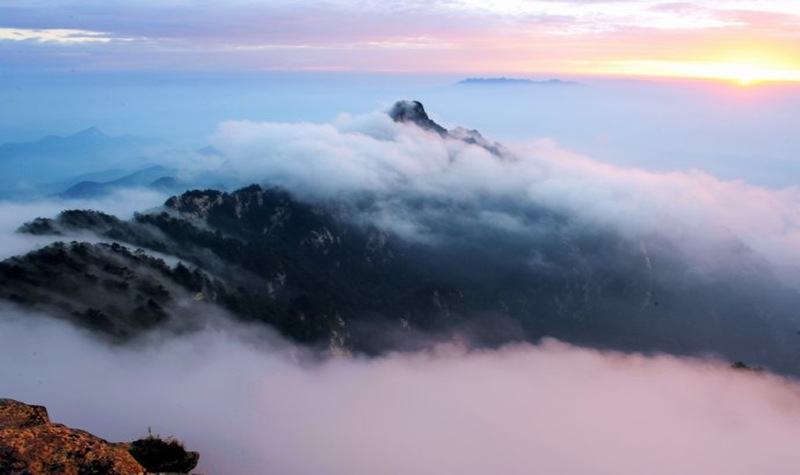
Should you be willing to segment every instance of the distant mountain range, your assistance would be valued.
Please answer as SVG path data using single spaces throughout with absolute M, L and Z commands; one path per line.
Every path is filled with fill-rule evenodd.
M 122 153 L 127 155 L 140 153 L 143 149 L 164 147 L 165 143 L 160 140 L 127 135 L 113 137 L 105 134 L 98 127 L 90 127 L 71 135 L 63 136 L 50 135 L 36 141 L 28 142 L 12 142 L 0 144 L 0 160 L 24 160 L 44 158 L 52 158 L 66 155 L 69 156 L 84 155 L 94 159 L 110 153 L 115 155 Z M 127 151 L 120 150 L 127 147 Z
M 133 177 L 123 178 L 141 170 L 158 157 L 170 150 L 170 145 L 162 140 L 125 135 L 121 136 L 109 136 L 96 127 L 91 127 L 68 136 L 48 136 L 36 141 L 0 144 L 0 169 L 3 173 L 0 177 L 0 198 L 15 199 L 28 196 L 40 197 L 44 195 L 64 192 L 66 196 L 89 197 L 99 190 L 90 191 L 91 186 L 85 184 L 77 190 L 68 190 L 82 181 L 81 176 L 90 173 L 108 183 L 118 180 L 136 181 Z
M 84 199 L 104 196 L 116 190 L 135 187 L 142 188 L 148 188 L 168 192 L 175 192 L 188 188 L 176 177 L 180 170 L 157 165 L 153 165 L 112 180 L 102 181 L 83 180 L 57 194 L 62 198 L 79 198 Z
M 577 85 L 577 82 L 558 79 L 536 80 L 521 78 L 492 77 L 488 78 L 467 78 L 458 82 L 457 85 L 484 85 L 489 86 L 498 85 L 535 85 L 554 86 Z

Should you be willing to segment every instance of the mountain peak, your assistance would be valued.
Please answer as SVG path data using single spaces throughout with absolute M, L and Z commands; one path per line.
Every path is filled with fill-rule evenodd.
M 414 100 L 401 100 L 396 102 L 388 113 L 395 122 L 412 123 L 425 130 L 434 132 L 445 138 L 450 138 L 463 141 L 469 144 L 479 146 L 499 157 L 505 153 L 505 149 L 501 144 L 497 143 L 492 144 L 488 141 L 476 130 L 470 130 L 459 127 L 449 131 L 431 119 L 427 114 L 421 102 Z
M 423 105 L 419 101 L 413 100 L 400 100 L 395 103 L 389 112 L 390 117 L 396 122 L 412 123 L 426 130 L 435 132 L 442 136 L 447 136 L 447 130 L 428 117 Z

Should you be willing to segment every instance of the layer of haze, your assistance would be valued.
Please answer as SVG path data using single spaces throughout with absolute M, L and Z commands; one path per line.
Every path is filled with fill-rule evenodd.
M 472 351 L 450 344 L 422 353 L 389 356 L 372 360 L 312 360 L 306 352 L 249 329 L 213 325 L 202 333 L 143 348 L 111 348 L 99 344 L 64 324 L 19 313 L 6 307 L 0 326 L 0 371 L 3 375 L 3 396 L 48 406 L 52 420 L 85 429 L 109 440 L 129 440 L 146 435 L 148 428 L 163 436 L 175 436 L 202 453 L 199 469 L 202 473 L 308 475 L 440 473 L 487 474 L 568 473 L 574 475 L 673 474 L 677 473 L 782 474 L 800 471 L 796 442 L 800 436 L 800 385 L 771 375 L 733 370 L 715 361 L 600 353 L 547 340 L 538 346 L 520 345 L 493 351 Z
M 218 123 L 230 119 L 281 122 L 329 122 L 340 113 L 360 114 L 391 106 L 393 99 L 420 99 L 438 121 L 480 130 L 486 137 L 506 143 L 548 137 L 571 150 L 581 152 L 607 163 L 659 171 L 699 169 L 725 179 L 737 179 L 774 188 L 795 185 L 800 147 L 793 137 L 793 113 L 800 105 L 800 87 L 788 85 L 765 85 L 746 88 L 727 83 L 631 81 L 601 81 L 577 78 L 578 85 L 452 86 L 463 77 L 441 76 L 274 73 L 227 74 L 223 73 L 27 73 L 10 72 L 0 76 L 0 143 L 36 140 L 49 134 L 68 135 L 94 125 L 110 135 L 130 134 L 168 139 L 179 148 L 202 148 Z

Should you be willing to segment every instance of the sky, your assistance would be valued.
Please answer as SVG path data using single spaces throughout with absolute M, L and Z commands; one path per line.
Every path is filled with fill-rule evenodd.
M 0 59 L 6 68 L 97 70 L 173 70 L 332 71 L 533 75 L 540 74 L 585 74 L 721 78 L 749 83 L 761 80 L 800 81 L 800 58 L 796 53 L 800 38 L 800 4 L 793 0 L 737 0 L 672 2 L 655 0 L 512 0 L 481 2 L 472 0 L 344 1 L 243 1 L 177 0 L 167 1 L 1 0 L 0 5 Z

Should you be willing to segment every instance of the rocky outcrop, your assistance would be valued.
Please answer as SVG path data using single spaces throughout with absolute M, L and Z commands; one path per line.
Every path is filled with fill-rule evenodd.
M 509 156 L 509 152 L 504 146 L 496 142 L 492 144 L 487 140 L 476 130 L 470 130 L 460 127 L 450 130 L 448 130 L 431 119 L 426 112 L 423 105 L 419 101 L 401 100 L 396 102 L 388 113 L 394 122 L 409 123 L 413 124 L 427 131 L 433 132 L 444 138 L 449 138 L 463 141 L 471 145 L 475 145 L 485 149 L 494 155 L 501 158 Z
M 144 469 L 140 466 L 122 445 L 110 443 L 85 431 L 70 428 L 63 425 L 51 423 L 45 407 L 26 404 L 12 399 L 0 399 L 0 475 L 36 475 L 43 474 L 82 475 L 134 475 L 144 473 Z

